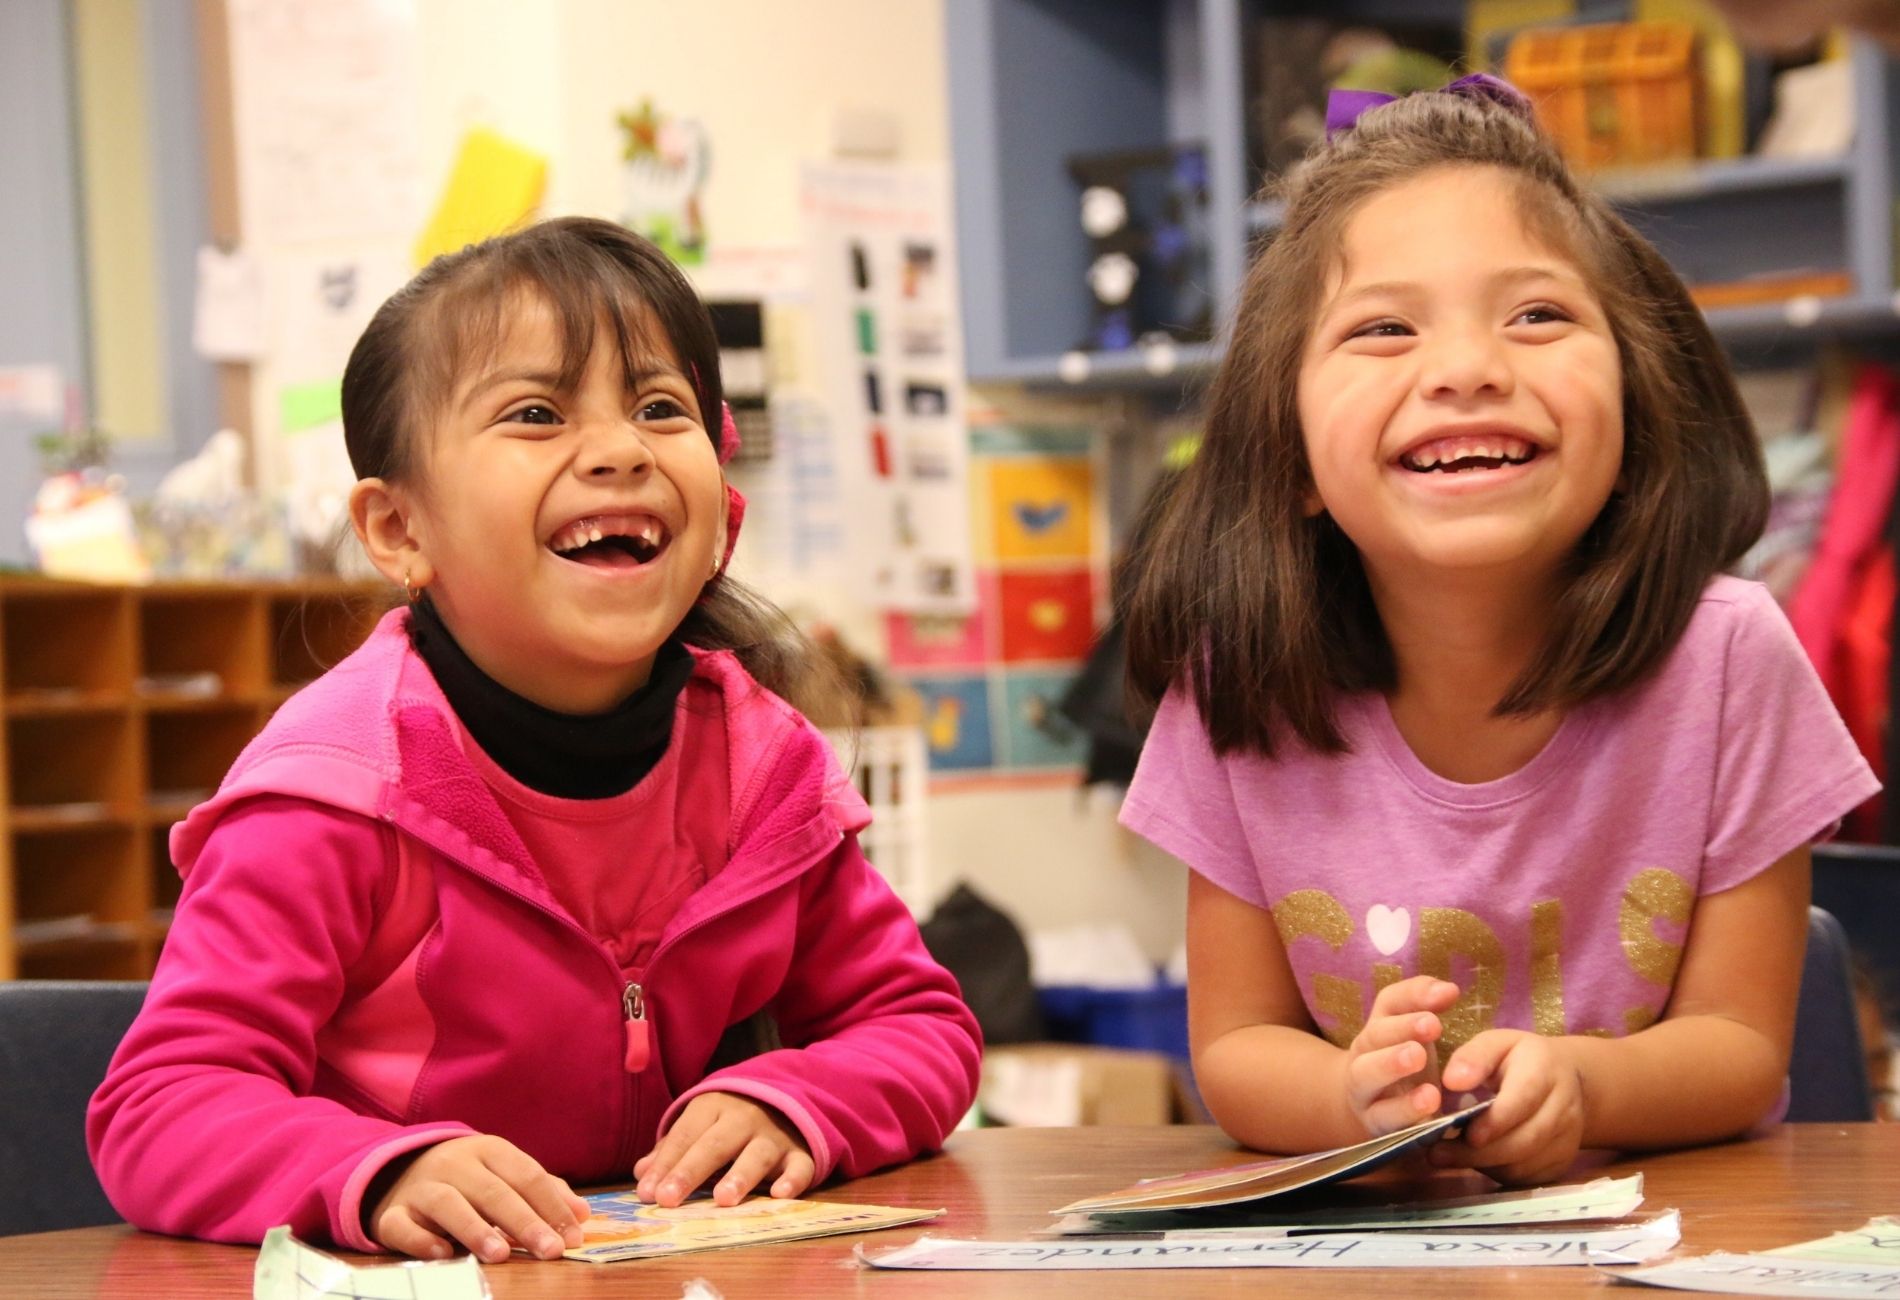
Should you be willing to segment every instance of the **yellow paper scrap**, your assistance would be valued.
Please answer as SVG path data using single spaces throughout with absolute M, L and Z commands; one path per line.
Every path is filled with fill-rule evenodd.
M 414 248 L 415 265 L 425 265 L 436 256 L 456 252 L 465 246 L 508 231 L 525 222 L 539 207 L 546 183 L 546 158 L 485 128 L 475 128 L 465 134 L 444 192 Z

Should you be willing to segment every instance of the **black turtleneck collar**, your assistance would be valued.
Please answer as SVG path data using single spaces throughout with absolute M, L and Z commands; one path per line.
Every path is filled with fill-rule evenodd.
M 410 607 L 409 639 L 432 673 L 451 707 L 478 745 L 508 775 L 536 792 L 571 799 L 600 799 L 627 792 L 658 763 L 668 747 L 677 700 L 693 670 L 693 658 L 683 644 L 669 638 L 658 651 L 648 682 L 611 710 L 598 714 L 578 715 L 554 711 L 521 696 L 491 678 L 467 656 L 425 596 Z

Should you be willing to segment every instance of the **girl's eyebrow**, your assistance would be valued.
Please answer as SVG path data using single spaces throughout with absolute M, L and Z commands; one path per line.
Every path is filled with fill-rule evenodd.
M 1492 271 L 1484 279 L 1495 287 L 1509 287 L 1522 283 L 1541 280 L 1551 280 L 1575 284 L 1581 284 L 1581 278 L 1557 265 L 1527 264 Z M 1423 289 L 1419 282 L 1387 280 L 1352 287 L 1341 293 L 1325 306 L 1323 314 L 1328 314 L 1362 298 L 1379 297 L 1402 297 L 1416 295 Z
M 508 368 L 489 373 L 478 380 L 469 388 L 461 399 L 464 405 L 472 402 L 491 389 L 513 382 L 523 382 L 539 387 L 552 388 L 558 385 L 561 377 L 559 370 L 523 368 Z

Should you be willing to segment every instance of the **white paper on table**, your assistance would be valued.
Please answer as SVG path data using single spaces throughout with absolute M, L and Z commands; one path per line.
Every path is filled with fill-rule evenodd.
M 1643 1202 L 1641 1173 L 1619 1178 L 1601 1178 L 1587 1182 L 1446 1200 L 1358 1209 L 1306 1212 L 1277 1212 L 1268 1206 L 1249 1214 L 1240 1206 L 1230 1222 L 1221 1222 L 1221 1211 L 1187 1211 L 1172 1215 L 1068 1215 L 1058 1222 L 1053 1236 L 1157 1236 L 1167 1240 L 1229 1237 L 1240 1232 L 1258 1236 L 1327 1231 L 1383 1230 L 1413 1228 L 1523 1226 L 1618 1219 L 1634 1214 Z
M 490 1300 L 491 1294 L 478 1261 L 470 1254 L 448 1261 L 409 1261 L 382 1265 L 354 1266 L 295 1240 L 288 1225 L 271 1229 L 262 1244 L 254 1276 L 253 1300 Z
M 1604 1270 L 1619 1281 L 1662 1288 L 1744 1295 L 1826 1298 L 1900 1297 L 1900 1266 L 1806 1261 L 1784 1255 L 1758 1254 L 1717 1253 L 1672 1261 L 1632 1271 Z
M 1668 1251 L 1680 1241 L 1679 1215 L 1674 1209 L 1634 1225 L 1550 1232 L 1527 1231 L 1436 1233 L 1329 1233 L 1302 1237 L 1226 1235 L 1217 1240 L 1163 1241 L 991 1241 L 924 1238 L 907 1247 L 874 1254 L 858 1247 L 859 1261 L 878 1268 L 929 1270 L 1068 1270 L 1284 1267 L 1403 1268 L 1574 1266 L 1596 1263 L 1641 1263 Z

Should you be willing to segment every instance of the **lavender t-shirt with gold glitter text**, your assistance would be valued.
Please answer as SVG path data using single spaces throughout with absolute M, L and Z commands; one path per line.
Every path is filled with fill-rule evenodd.
M 1351 753 L 1324 756 L 1291 742 L 1269 759 L 1250 753 L 1215 756 L 1189 696 L 1178 686 L 1161 703 L 1120 820 L 1236 897 L 1271 911 L 1309 1011 L 1327 1039 L 1344 1046 L 1357 1034 L 1380 987 L 1425 972 L 1460 984 L 1461 998 L 1445 1019 L 1447 1051 L 1488 1027 L 1621 1036 L 1652 1024 L 1664 1012 L 1696 898 L 1739 885 L 1830 827 L 1879 788 L 1772 598 L 1760 585 L 1722 576 L 1708 586 L 1684 635 L 1657 672 L 1634 688 L 1571 710 L 1544 749 L 1516 773 L 1483 784 L 1455 784 L 1424 767 L 1398 732 L 1382 694 L 1343 697 L 1337 717 Z

